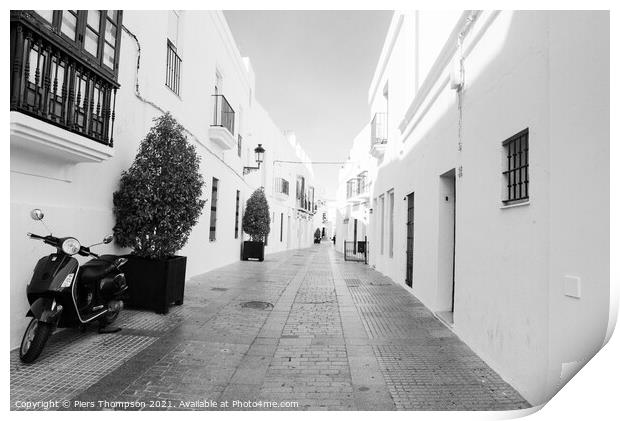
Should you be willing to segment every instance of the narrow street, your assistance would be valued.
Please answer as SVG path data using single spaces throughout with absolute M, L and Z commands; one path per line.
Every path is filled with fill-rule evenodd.
M 11 409 L 19 409 L 24 401 L 68 400 L 72 409 L 123 409 L 115 403 L 143 402 L 147 409 L 187 409 L 240 410 L 277 409 L 258 402 L 277 402 L 287 409 L 336 410 L 504 410 L 528 407 L 528 403 L 410 294 L 400 286 L 361 263 L 344 262 L 329 242 L 311 248 L 268 255 L 263 263 L 238 262 L 189 280 L 186 286 L 185 305 L 174 307 L 167 316 L 126 310 L 117 323 L 124 329 L 118 334 L 98 335 L 94 328 L 89 332 L 61 331 L 51 338 L 39 361 L 30 366 L 20 363 L 16 350 L 11 353 Z

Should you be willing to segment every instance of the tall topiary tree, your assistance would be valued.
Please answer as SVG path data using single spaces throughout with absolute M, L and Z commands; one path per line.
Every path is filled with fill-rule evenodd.
M 266 238 L 270 231 L 270 215 L 268 203 L 263 191 L 261 187 L 254 191 L 246 203 L 246 207 L 242 222 L 243 222 L 243 230 L 250 236 L 252 241 L 262 241 Z
M 162 116 L 154 119 L 155 124 L 140 145 L 138 153 L 130 168 L 122 173 L 119 188 L 113 195 L 114 213 L 116 221 L 114 228 L 115 239 L 120 246 L 133 248 L 135 254 L 142 257 L 154 259 L 164 259 L 173 255 L 186 244 L 192 228 L 197 222 L 205 203 L 201 198 L 204 181 L 199 167 L 200 159 L 194 146 L 189 143 L 184 133 L 184 128 L 167 112 Z

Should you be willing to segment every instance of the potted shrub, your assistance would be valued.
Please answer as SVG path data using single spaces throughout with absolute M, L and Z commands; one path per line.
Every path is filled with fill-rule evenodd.
M 317 228 L 314 233 L 314 244 L 320 244 L 321 242 L 321 230 L 318 228 Z
M 200 160 L 193 145 L 188 142 L 183 128 L 170 114 L 154 119 L 155 124 L 141 143 L 134 161 L 128 170 L 122 172 L 119 189 L 113 194 L 114 213 L 116 221 L 114 232 L 116 242 L 123 247 L 134 249 L 123 268 L 128 284 L 128 305 L 135 308 L 149 309 L 161 313 L 167 313 L 170 303 L 183 304 L 186 264 L 186 257 L 174 255 L 186 244 L 193 226 L 197 223 L 205 202 L 201 197 L 204 182 L 199 168 Z
M 264 260 L 264 240 L 270 232 L 270 216 L 268 203 L 262 188 L 255 190 L 247 201 L 245 211 L 242 222 L 243 224 L 243 231 L 250 236 L 250 241 L 244 241 L 242 255 L 243 260 L 253 259 Z

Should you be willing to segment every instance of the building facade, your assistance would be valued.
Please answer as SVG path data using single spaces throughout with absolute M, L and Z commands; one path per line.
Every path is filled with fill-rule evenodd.
M 223 14 L 215 11 L 17 11 L 11 13 L 11 283 L 11 347 L 17 346 L 25 327 L 27 306 L 25 289 L 37 259 L 51 252 L 46 245 L 26 239 L 26 232 L 43 233 L 44 227 L 29 219 L 29 210 L 40 207 L 46 214 L 45 221 L 55 234 L 76 236 L 83 244 L 93 244 L 111 232 L 114 225 L 112 195 L 118 187 L 121 172 L 131 165 L 140 143 L 158 116 L 169 111 L 185 128 L 188 139 L 198 148 L 204 180 L 203 197 L 207 202 L 186 246 L 178 254 L 188 256 L 187 278 L 238 260 L 244 235 L 241 223 L 246 200 L 255 189 L 263 187 L 268 198 L 273 218 L 265 253 L 310 246 L 314 205 L 312 172 L 306 167 L 298 166 L 285 174 L 277 172 L 274 161 L 286 159 L 308 160 L 299 144 L 275 125 L 255 98 L 254 74 L 249 59 L 241 57 Z M 264 161 L 257 166 L 254 150 L 260 143 L 265 150 Z M 295 198 L 294 184 L 299 176 L 304 180 L 299 202 Z M 100 246 L 100 252 L 119 253 L 130 252 L 110 246 Z M 276 189 L 276 178 L 288 181 L 286 194 L 282 184 Z
M 357 243 L 368 241 L 371 206 L 371 194 L 373 182 L 376 176 L 376 160 L 368 153 L 371 125 L 366 125 L 355 138 L 346 162 L 339 171 L 336 207 L 336 234 L 337 240 L 335 245 L 337 250 L 344 254 L 345 241 L 351 244 L 352 249 L 358 250 Z
M 369 90 L 370 115 L 367 154 L 375 158 L 377 167 L 371 190 L 372 210 L 369 219 L 370 264 L 414 294 L 533 405 L 546 402 L 608 340 L 609 328 L 609 18 L 608 12 L 516 11 L 457 12 L 395 12 Z M 355 176 L 356 170 L 342 178 L 341 182 Z

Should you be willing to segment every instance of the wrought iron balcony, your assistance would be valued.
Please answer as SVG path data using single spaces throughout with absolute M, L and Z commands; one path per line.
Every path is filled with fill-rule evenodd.
M 223 127 L 229 131 L 231 135 L 234 135 L 234 129 L 235 113 L 233 109 L 227 100 L 224 95 L 218 94 L 213 95 L 214 99 L 214 117 L 212 126 Z
M 306 213 L 313 214 L 316 212 L 316 204 L 310 199 L 309 195 L 305 195 L 302 197 L 297 197 L 296 200 L 296 205 L 297 209 L 302 211 Z
M 371 153 L 375 156 L 381 156 L 383 153 L 388 140 L 387 129 L 387 114 L 382 112 L 375 114 L 371 122 L 371 137 L 370 141 Z
M 116 93 L 119 85 L 113 76 L 114 72 L 107 72 L 86 56 L 84 52 L 69 43 L 47 26 L 42 24 L 29 11 L 11 12 L 11 84 L 10 111 L 17 111 L 83 136 L 108 146 L 113 146 L 113 133 L 115 114 Z
M 348 181 L 347 184 L 347 200 L 354 202 L 360 202 L 368 199 L 370 191 L 371 182 L 363 178 L 356 178 Z

